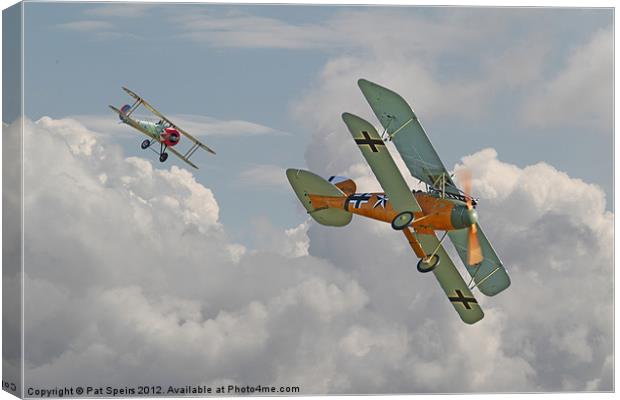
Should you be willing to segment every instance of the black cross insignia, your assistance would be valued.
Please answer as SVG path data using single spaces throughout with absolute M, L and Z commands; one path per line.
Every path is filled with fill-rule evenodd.
M 368 145 L 372 151 L 373 152 L 377 152 L 380 150 L 375 146 L 385 146 L 384 142 L 382 140 L 378 139 L 372 139 L 367 131 L 362 131 L 362 133 L 364 137 L 364 139 L 359 138 L 354 141 L 359 145 Z
M 456 297 L 448 297 L 451 302 L 458 302 L 463 304 L 465 308 L 469 310 L 473 308 L 468 304 L 471 303 L 476 303 L 477 305 L 477 301 L 474 297 L 469 298 L 464 296 L 461 290 L 455 289 Z
M 345 205 L 345 209 L 348 210 L 349 204 L 351 202 L 355 202 L 354 206 L 355 208 L 359 208 L 362 203 L 368 202 L 368 201 L 371 197 L 372 196 L 368 193 L 365 193 L 361 194 L 354 194 L 349 196 L 346 201 Z

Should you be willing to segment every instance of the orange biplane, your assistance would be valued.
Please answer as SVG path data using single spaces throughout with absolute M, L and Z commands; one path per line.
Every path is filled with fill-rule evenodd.
M 356 185 L 350 178 L 332 177 L 327 181 L 311 172 L 297 169 L 287 169 L 287 177 L 297 196 L 313 219 L 326 226 L 346 226 L 355 214 L 390 223 L 393 229 L 402 232 L 419 260 L 417 268 L 421 273 L 433 272 L 449 300 L 464 322 L 471 324 L 481 320 L 484 315 L 472 291 L 475 286 L 485 295 L 492 296 L 506 289 L 510 284 L 510 278 L 494 250 L 479 226 L 475 200 L 471 195 L 471 176 L 467 171 L 458 176 L 464 190 L 458 189 L 431 144 L 417 117 L 404 99 L 394 92 L 371 82 L 361 79 L 358 84 L 384 128 L 383 136 L 379 134 L 372 124 L 352 114 L 344 113 L 342 118 L 385 193 L 356 193 Z M 411 191 L 385 145 L 387 141 L 392 141 L 412 175 L 426 184 L 426 191 Z M 447 236 L 453 244 L 472 279 L 466 283 L 442 245 Z M 435 231 L 444 231 L 439 240 Z

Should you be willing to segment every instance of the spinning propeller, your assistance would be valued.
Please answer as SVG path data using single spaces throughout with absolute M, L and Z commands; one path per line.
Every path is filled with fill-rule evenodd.
M 467 199 L 466 203 L 468 211 L 472 217 L 473 222 L 469 228 L 468 238 L 467 261 L 469 265 L 479 264 L 484 259 L 477 234 L 477 223 L 476 225 L 477 216 L 472 203 L 471 189 L 472 187 L 472 173 L 468 170 L 461 170 L 459 173 L 459 181 L 462 182 L 463 187 L 463 191 Z

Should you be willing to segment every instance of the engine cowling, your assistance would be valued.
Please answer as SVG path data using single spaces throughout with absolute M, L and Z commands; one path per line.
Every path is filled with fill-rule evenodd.
M 460 229 L 467 228 L 476 223 L 478 219 L 477 213 L 475 209 L 469 209 L 465 206 L 461 205 L 455 205 L 452 209 L 450 217 L 451 223 L 454 229 Z
M 175 146 L 180 140 L 181 135 L 177 129 L 170 127 L 164 129 L 164 131 L 160 136 L 160 141 L 164 143 L 166 146 L 171 147 Z

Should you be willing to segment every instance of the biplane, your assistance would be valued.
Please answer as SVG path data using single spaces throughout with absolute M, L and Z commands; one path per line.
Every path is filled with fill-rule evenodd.
M 312 172 L 296 169 L 287 169 L 287 177 L 297 196 L 312 218 L 321 224 L 331 226 L 346 226 L 355 214 L 389 223 L 394 230 L 401 231 L 418 259 L 417 270 L 423 273 L 432 272 L 454 308 L 465 323 L 472 324 L 482 319 L 484 314 L 472 292 L 477 287 L 485 296 L 494 296 L 509 287 L 510 279 L 502 263 L 480 227 L 476 209 L 477 201 L 471 195 L 471 175 L 467 172 L 457 176 L 464 190 L 459 189 L 438 156 L 415 113 L 403 98 L 395 92 L 361 78 L 358 85 L 383 128 L 381 136 L 372 124 L 359 117 L 349 113 L 342 114 L 342 118 L 357 145 L 383 189 L 385 193 L 356 193 L 356 183 L 351 179 L 335 176 L 325 180 Z M 426 190 L 411 190 L 389 152 L 386 143 L 392 141 L 411 174 L 425 184 Z M 467 284 L 442 245 L 446 236 L 450 239 L 471 278 Z M 435 234 L 443 231 L 440 238 Z
M 168 151 L 176 156 L 194 168 L 199 169 L 196 165 L 190 161 L 190 157 L 200 148 L 210 153 L 215 154 L 213 150 L 179 127 L 158 111 L 145 100 L 134 92 L 125 87 L 121 88 L 135 100 L 132 105 L 127 104 L 119 109 L 111 105 L 108 106 L 118 114 L 120 121 L 130 126 L 146 135 L 149 139 L 142 140 L 141 147 L 143 150 L 150 149 L 159 155 L 159 159 L 162 163 L 166 161 L 168 157 Z M 131 117 L 131 114 L 142 105 L 160 120 L 156 122 L 135 119 Z M 183 154 L 173 148 L 180 142 L 182 136 L 186 137 L 192 144 Z M 159 149 L 158 151 L 150 147 L 159 142 Z

